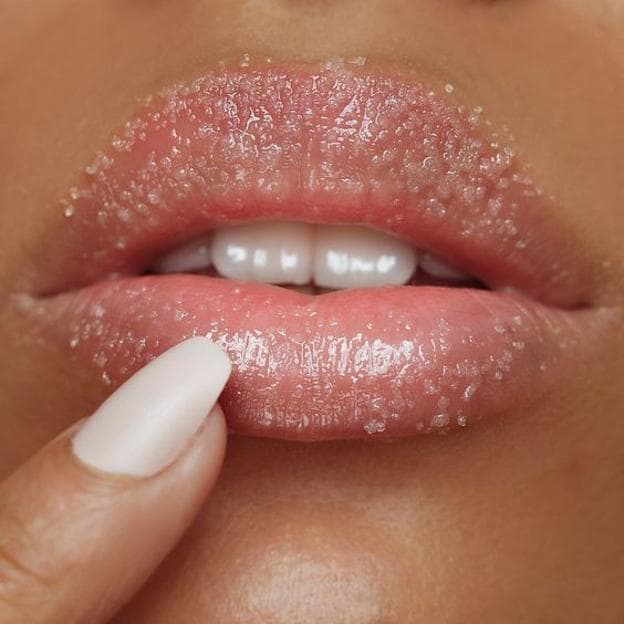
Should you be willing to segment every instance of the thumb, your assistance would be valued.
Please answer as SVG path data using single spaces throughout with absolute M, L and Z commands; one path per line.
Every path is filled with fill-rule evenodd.
M 118 389 L 80 428 L 73 427 L 44 448 L 0 485 L 0 622 L 25 623 L 104 623 L 137 591 L 187 528 L 218 476 L 224 454 L 227 430 L 222 412 L 215 403 L 229 375 L 231 365 L 223 352 L 207 339 L 198 337 L 185 341 L 154 360 Z

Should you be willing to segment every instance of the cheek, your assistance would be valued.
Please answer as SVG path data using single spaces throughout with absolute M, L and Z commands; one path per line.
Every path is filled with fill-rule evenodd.
M 0 310 L 0 479 L 14 469 L 68 426 L 91 413 L 103 398 L 103 390 L 83 368 L 71 365 L 64 350 L 60 350 L 34 336 L 27 322 L 4 309 Z

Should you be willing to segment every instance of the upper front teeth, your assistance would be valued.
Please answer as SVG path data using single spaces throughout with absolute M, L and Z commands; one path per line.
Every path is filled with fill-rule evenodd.
M 334 288 L 349 288 L 388 285 L 399 285 L 407 283 L 415 272 L 417 261 L 416 253 L 412 247 L 400 240 L 383 233 L 362 227 L 338 225 L 317 226 L 313 273 L 314 283 L 321 287 Z
M 302 223 L 277 223 L 261 222 L 222 228 L 215 232 L 212 251 L 212 261 L 216 269 L 221 275 L 233 279 L 266 282 L 278 284 L 290 284 L 301 285 L 310 283 L 313 273 L 312 269 L 314 251 L 313 226 Z
M 156 271 L 162 273 L 176 273 L 203 270 L 213 265 L 221 276 L 234 279 L 284 284 L 303 285 L 313 283 L 318 286 L 337 289 L 386 285 L 400 285 L 408 283 L 416 271 L 418 260 L 417 252 L 408 244 L 385 233 L 358 226 L 336 225 L 315 225 L 303 223 L 273 222 L 257 222 L 220 228 L 211 235 L 194 241 L 177 249 L 160 260 L 155 266 Z M 465 275 L 429 254 L 422 254 L 422 267 L 433 276 L 451 280 L 464 279 Z

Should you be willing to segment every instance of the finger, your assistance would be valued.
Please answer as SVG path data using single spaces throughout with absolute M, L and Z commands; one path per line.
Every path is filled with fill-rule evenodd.
M 231 366 L 225 354 L 206 338 L 193 338 L 164 353 L 119 388 L 85 423 L 59 436 L 0 485 L 0 622 L 23 623 L 103 623 L 135 593 L 184 532 L 217 478 L 225 451 L 226 427 L 222 412 L 215 403 L 229 375 Z

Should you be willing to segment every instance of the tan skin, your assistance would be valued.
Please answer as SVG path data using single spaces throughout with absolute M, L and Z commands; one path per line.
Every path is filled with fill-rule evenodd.
M 113 130 L 137 109 L 137 99 L 181 78 L 198 75 L 221 60 L 242 56 L 314 62 L 331 57 L 363 55 L 378 65 L 392 64 L 421 70 L 440 82 L 454 83 L 458 101 L 484 107 L 495 127 L 509 126 L 515 148 L 541 184 L 557 197 L 558 215 L 582 240 L 581 254 L 608 258 L 599 292 L 604 304 L 624 307 L 624 186 L 621 179 L 624 160 L 624 3 L 619 0 L 448 0 L 190 0 L 18 3 L 1 0 L 0 5 L 0 338 L 4 363 L 0 372 L 0 476 L 6 475 L 62 429 L 90 412 L 103 397 L 101 386 L 55 346 L 27 341 L 29 328 L 8 301 L 37 248 L 46 245 L 46 229 L 60 218 L 54 203 Z M 351 442 L 309 445 L 231 436 L 225 466 L 216 489 L 186 537 L 115 623 L 214 622 L 321 623 L 624 622 L 624 496 L 624 331 L 615 335 L 601 364 L 572 378 L 564 391 L 548 395 L 528 413 L 512 413 L 457 434 L 385 444 Z

